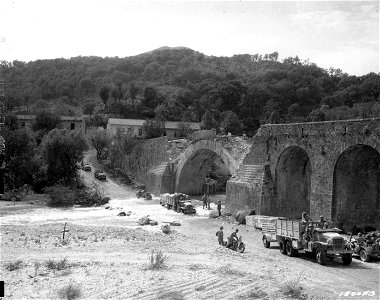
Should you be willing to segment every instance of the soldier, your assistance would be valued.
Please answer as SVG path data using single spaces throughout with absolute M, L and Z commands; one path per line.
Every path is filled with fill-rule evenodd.
M 223 236 L 223 226 L 221 226 L 219 231 L 216 232 L 216 236 L 218 237 L 218 241 L 220 245 L 224 245 Z
M 235 246 L 238 240 L 237 233 L 240 230 L 236 229 L 231 235 L 229 239 L 229 243 L 228 243 L 227 247 L 233 246 L 234 249 L 235 247 Z
M 210 210 L 210 204 L 211 200 L 209 195 L 207 193 L 207 202 L 208 210 Z
M 217 206 L 217 208 L 218 212 L 220 218 L 221 215 L 221 201 L 219 199 Z
M 359 244 L 365 241 L 365 238 L 363 237 L 361 232 L 359 232 L 358 234 L 358 238 L 357 236 L 356 240 Z
M 206 206 L 207 208 L 207 194 L 204 194 L 202 198 L 203 206 L 203 210 Z

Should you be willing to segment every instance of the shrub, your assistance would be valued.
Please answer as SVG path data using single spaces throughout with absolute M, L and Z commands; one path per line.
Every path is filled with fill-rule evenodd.
M 81 296 L 81 288 L 78 284 L 74 283 L 70 283 L 70 284 L 66 286 L 61 288 L 58 292 L 59 297 L 63 299 L 67 299 L 70 300 L 78 298 Z
M 5 269 L 9 270 L 7 271 L 12 271 L 17 270 L 21 268 L 23 262 L 21 261 L 23 260 L 17 260 L 13 262 L 9 262 L 5 265 Z
M 88 188 L 78 189 L 76 192 L 76 199 L 75 204 L 86 207 L 96 206 L 100 206 L 106 204 L 110 201 L 110 197 L 105 197 L 102 191 L 97 187 L 91 187 L 93 188 Z
M 304 293 L 302 291 L 303 288 L 300 286 L 299 282 L 299 278 L 295 280 L 293 280 L 287 281 L 281 288 L 281 292 L 286 296 L 291 297 L 297 299 L 306 299 L 306 297 Z
M 43 191 L 51 197 L 47 203 L 48 206 L 53 207 L 70 207 L 74 205 L 76 201 L 76 195 L 77 197 L 76 191 L 68 187 L 64 186 L 60 184 L 56 184 L 56 185 L 49 187 L 45 188 Z
M 45 264 L 48 269 L 57 270 L 63 270 L 69 267 L 69 265 L 67 259 L 68 258 L 65 258 L 58 261 L 55 261 L 50 259 L 45 262 Z
M 149 255 L 148 258 L 149 259 L 147 269 L 149 270 L 160 269 L 165 267 L 168 256 L 167 256 L 160 250 L 156 251 L 152 250 Z

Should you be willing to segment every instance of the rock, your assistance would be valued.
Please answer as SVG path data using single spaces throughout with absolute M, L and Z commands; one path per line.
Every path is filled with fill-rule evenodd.
M 110 206 L 106 206 L 105 209 L 110 209 Z
M 170 225 L 175 226 L 180 226 L 182 225 L 178 222 L 174 222 L 176 221 L 172 222 L 171 221 Z
M 29 202 L 29 204 L 33 205 L 35 203 L 33 202 Z
M 158 225 L 158 222 L 156 221 L 151 220 L 149 224 L 153 226 Z
M 124 212 L 120 212 L 120 214 L 119 212 L 117 216 L 124 216 L 128 215 Z

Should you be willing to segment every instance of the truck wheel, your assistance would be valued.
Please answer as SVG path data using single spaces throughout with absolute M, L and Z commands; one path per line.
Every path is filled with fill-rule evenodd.
M 350 265 L 352 261 L 352 254 L 350 253 L 346 253 L 348 254 L 343 254 L 342 257 L 342 261 L 344 265 Z
M 267 236 L 263 236 L 263 244 L 265 248 L 270 248 L 270 241 L 269 243 L 266 237 Z
M 295 249 L 293 247 L 290 241 L 289 240 L 286 244 L 286 247 L 285 245 L 287 255 L 291 257 L 296 256 L 298 253 L 299 252 Z
M 370 257 L 365 249 L 361 249 L 359 253 L 360 257 L 361 260 L 365 262 L 368 262 L 370 259 Z
M 279 248 L 281 253 L 285 255 L 286 253 L 286 248 L 285 250 L 286 244 L 284 241 L 280 241 L 279 244 Z
M 318 248 L 316 251 L 316 258 L 317 262 L 321 265 L 325 265 L 326 261 L 326 253 L 322 248 Z

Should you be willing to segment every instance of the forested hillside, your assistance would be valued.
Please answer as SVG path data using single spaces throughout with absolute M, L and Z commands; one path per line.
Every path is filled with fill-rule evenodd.
M 220 57 L 208 56 L 187 48 L 172 48 L 164 47 L 150 52 L 127 58 L 109 57 L 77 57 L 66 59 L 39 60 L 27 63 L 19 61 L 8 62 L 2 61 L 0 67 L 0 78 L 6 82 L 6 96 L 8 109 L 18 109 L 33 112 L 49 107 L 59 114 L 82 114 L 109 113 L 128 118 L 151 118 L 158 116 L 174 121 L 201 121 L 205 128 L 221 128 L 226 131 L 251 133 L 262 123 L 296 122 L 369 117 L 380 116 L 380 105 L 379 101 L 380 81 L 380 74 L 371 73 L 360 77 L 348 75 L 337 69 L 324 70 L 316 65 L 295 57 L 289 57 L 280 62 L 277 52 L 263 55 L 235 55 L 231 57 Z

